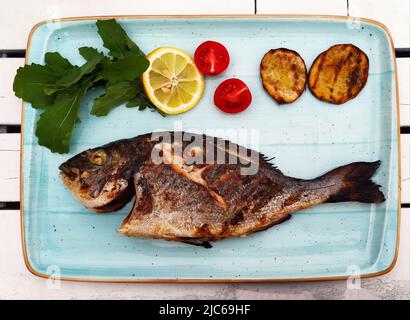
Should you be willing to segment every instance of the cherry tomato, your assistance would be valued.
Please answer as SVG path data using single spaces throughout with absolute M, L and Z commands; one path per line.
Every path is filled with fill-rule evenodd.
M 214 102 L 217 107 L 223 111 L 227 113 L 237 113 L 241 112 L 247 108 L 250 104 L 252 100 L 252 96 L 250 91 L 244 82 L 238 79 L 232 78 L 224 81 L 218 86 L 215 92 L 214 97 Z
M 217 42 L 211 41 L 206 41 L 199 46 L 196 50 L 194 56 L 195 63 L 201 73 L 205 75 L 216 75 L 222 72 L 228 67 L 230 60 L 229 54 L 226 48 L 221 44 Z

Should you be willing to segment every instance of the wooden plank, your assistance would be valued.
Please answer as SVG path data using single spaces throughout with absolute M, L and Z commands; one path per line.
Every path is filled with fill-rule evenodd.
M 0 134 L 0 191 L 0 201 L 19 201 L 19 160 L 20 138 L 20 134 Z M 410 203 L 410 134 L 402 134 L 401 139 L 402 149 L 401 147 L 402 174 L 402 203 Z
M 19 201 L 19 192 L 20 188 L 19 183 L 19 179 L 20 175 L 19 171 L 20 157 L 20 134 L 0 134 L 0 201 Z
M 201 0 L 200 4 L 196 1 L 178 0 L 152 0 L 146 1 L 124 0 L 104 0 L 103 3 L 99 0 L 83 0 L 77 4 L 70 0 L 61 0 L 57 2 L 54 0 L 42 0 L 41 5 L 35 1 L 18 0 L 8 1 L 7 10 L 0 10 L 0 20 L 5 27 L 1 28 L 0 33 L 0 48 L 5 49 L 18 49 L 25 48 L 27 39 L 31 28 L 40 21 L 47 19 L 51 19 L 64 17 L 85 16 L 108 15 L 127 15 L 180 14 L 184 15 L 193 14 L 250 14 L 254 12 L 254 0 L 243 0 L 239 1 L 233 0 Z
M 402 177 L 402 193 L 401 191 L 402 199 L 402 203 L 410 203 L 410 134 L 402 134 L 401 137 L 401 161 L 402 169 L 401 167 Z
M 401 105 L 400 108 L 400 121 L 402 126 L 410 126 L 410 105 Z
M 401 58 L 397 59 L 397 64 L 398 80 L 399 88 L 400 104 L 410 106 L 410 58 Z
M 2 75 L 0 78 L 0 124 L 20 124 L 21 110 L 21 101 L 15 97 L 12 89 L 12 85 L 16 69 L 24 63 L 24 59 L 12 58 L 0 59 L 0 70 L 2 71 Z M 409 106 L 410 104 L 410 59 L 397 59 L 399 85 L 400 101 L 402 114 L 401 121 L 401 125 L 410 125 L 410 118 L 408 108 L 402 105 Z
M 254 284 L 217 284 L 213 285 L 199 284 L 114 284 L 75 282 L 60 282 L 54 283 L 49 280 L 39 278 L 31 275 L 24 265 L 20 234 L 19 211 L 0 211 L 0 243 L 5 244 L 0 251 L 0 299 L 162 299 L 259 299 L 312 299 L 375 298 L 403 298 L 403 291 L 408 293 L 408 289 L 410 258 L 410 209 L 403 209 L 402 216 L 399 250 L 399 254 L 396 266 L 389 275 L 377 278 L 361 280 L 361 290 L 347 290 L 345 281 L 298 283 L 290 285 L 282 283 L 272 283 L 268 285 Z
M 410 58 L 401 58 L 397 60 L 398 78 L 399 90 L 400 112 L 401 112 L 400 117 L 400 122 L 402 126 L 410 126 Z
M 396 47 L 410 47 L 410 35 L 409 20 L 410 2 L 407 0 L 391 0 L 387 1 L 381 0 L 349 0 L 349 12 L 350 16 L 359 17 L 364 17 L 376 20 L 381 22 L 387 26 L 391 32 L 395 46 Z
M 17 68 L 24 64 L 24 59 L 10 58 L 0 59 L 0 69 L 2 73 L 0 80 L 0 125 L 9 124 L 21 124 L 21 100 L 15 96 L 12 87 L 13 81 Z M 401 126 L 410 126 L 410 101 L 409 97 L 410 93 L 410 59 L 398 59 L 398 77 L 401 114 Z
M 0 68 L 1 72 L 0 81 L 0 125 L 7 124 L 21 124 L 21 107 L 22 103 L 21 100 L 15 97 L 12 87 L 15 74 L 17 69 L 24 64 L 24 59 L 18 58 L 0 58 Z
M 269 284 L 269 286 L 259 286 L 251 284 L 245 285 L 238 285 L 236 291 L 236 298 L 240 300 L 243 299 L 256 299 L 267 300 L 290 299 L 295 300 L 334 299 L 342 300 L 359 299 L 409 299 L 410 263 L 410 209 L 404 209 L 402 212 L 402 220 L 400 226 L 400 233 L 399 252 L 397 262 L 394 269 L 389 273 L 381 277 L 366 279 L 360 279 L 356 280 L 355 285 L 350 290 L 346 281 L 321 282 L 303 283 L 295 283 L 291 285 L 283 284 Z
M 390 276 L 392 279 L 401 281 L 404 280 L 410 280 L 410 208 L 405 208 L 407 209 L 402 209 L 400 231 L 399 253 L 398 256 L 397 263 Z
M 21 245 L 19 211 L 4 211 L 0 210 L 0 242 L 2 245 L 0 252 L 0 299 L 154 299 L 158 298 L 171 299 L 192 299 L 196 298 L 209 299 L 219 299 L 234 298 L 234 285 L 221 284 L 211 286 L 204 284 L 120 284 L 75 282 L 60 282 L 54 283 L 49 280 L 40 278 L 33 275 L 27 270 L 24 264 Z
M 347 0 L 334 0 L 330 1 L 326 0 L 308 0 L 310 1 L 302 0 L 275 1 L 269 0 L 257 0 L 257 13 L 260 14 L 314 14 L 337 15 L 347 15 Z

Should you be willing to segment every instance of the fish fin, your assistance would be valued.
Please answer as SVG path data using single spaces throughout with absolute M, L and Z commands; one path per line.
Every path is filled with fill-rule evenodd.
M 275 159 L 275 157 L 269 157 L 264 154 L 260 153 L 261 158 L 265 161 L 271 163 L 269 162 Z
M 326 202 L 331 203 L 349 201 L 355 201 L 367 203 L 378 203 L 386 201 L 384 195 L 380 190 L 380 185 L 375 184 L 371 179 L 371 178 L 379 167 L 382 161 L 376 161 L 374 162 L 357 162 L 337 168 L 334 170 L 326 174 L 323 178 L 340 179 L 342 180 L 341 188 L 337 192 L 330 196 Z
M 259 152 L 260 157 L 260 161 L 263 162 L 264 162 L 270 166 L 272 170 L 276 171 L 280 173 L 282 172 L 278 169 L 278 167 L 271 161 L 275 159 L 275 157 L 269 157 L 264 154 L 260 153 Z
M 284 222 L 290 219 L 291 219 L 292 216 L 289 214 L 267 225 L 260 228 L 255 231 L 251 231 L 254 232 L 256 232 L 265 231 L 274 226 Z
M 110 202 L 102 206 L 94 208 L 92 208 L 92 210 L 98 213 L 103 213 L 116 211 L 122 208 L 130 201 L 133 196 L 135 192 L 134 187 L 132 183 L 129 183 L 127 188 L 118 196 L 115 198 Z
M 261 162 L 265 162 L 267 164 L 274 170 L 280 173 L 282 172 L 271 162 L 271 161 L 275 159 L 275 157 L 269 157 L 262 153 L 251 149 L 242 147 L 240 145 L 231 142 L 222 138 L 216 137 L 214 137 L 212 141 L 216 145 L 222 145 L 226 148 L 231 147 L 242 148 L 246 149 L 246 154 L 253 152 L 257 153 L 259 155 L 259 159 Z M 203 135 L 204 139 L 207 135 Z
M 208 249 L 212 248 L 212 246 L 209 241 L 191 238 L 179 237 L 181 238 L 177 238 L 173 239 L 173 240 L 181 242 L 187 244 L 191 245 L 198 246 Z
M 135 195 L 133 206 L 128 216 L 124 219 L 122 224 L 119 230 L 119 232 L 124 234 L 125 227 L 128 223 L 134 217 L 143 216 L 152 213 L 153 207 L 153 201 L 147 180 L 138 172 L 134 174 L 134 186 L 132 190 L 134 191 Z

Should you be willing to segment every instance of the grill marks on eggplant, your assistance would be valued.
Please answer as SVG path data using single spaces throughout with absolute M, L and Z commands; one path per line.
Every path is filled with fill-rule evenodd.
M 311 91 L 318 99 L 335 104 L 342 104 L 352 99 L 358 95 L 365 85 L 367 81 L 369 68 L 369 61 L 367 56 L 362 50 L 351 44 L 339 44 L 331 47 L 316 58 L 310 70 L 309 77 L 309 86 Z
M 364 87 L 367 81 L 369 69 L 369 60 L 366 54 L 357 47 L 351 44 L 337 44 L 324 51 L 315 59 L 307 76 L 306 67 L 302 57 L 295 51 L 283 48 L 276 49 L 272 49 L 265 54 L 261 61 L 260 68 L 260 72 L 264 89 L 280 104 L 290 103 L 299 98 L 305 89 L 307 78 L 309 81 L 309 87 L 314 96 L 323 101 L 335 104 L 342 104 L 356 97 Z

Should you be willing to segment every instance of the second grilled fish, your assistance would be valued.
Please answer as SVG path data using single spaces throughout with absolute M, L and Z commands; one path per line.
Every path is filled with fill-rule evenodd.
M 64 163 L 60 167 L 62 179 L 77 199 L 90 209 L 99 212 L 114 211 L 128 202 L 133 194 L 136 194 L 134 207 L 118 231 L 125 235 L 172 240 L 208 246 L 209 242 L 229 237 L 242 237 L 257 231 L 264 230 L 290 218 L 294 212 L 323 203 L 354 201 L 369 203 L 384 202 L 384 196 L 377 185 L 370 180 L 381 162 L 356 162 L 335 169 L 313 180 L 304 180 L 286 176 L 266 160 L 264 156 L 254 151 L 242 148 L 227 141 L 202 135 L 177 132 L 157 133 L 172 138 L 169 142 L 160 141 L 149 134 L 130 139 L 116 141 L 104 146 L 83 152 Z M 244 166 L 250 167 L 256 163 L 258 168 L 251 174 L 243 174 Z M 177 136 L 188 135 L 193 139 L 180 142 Z M 155 158 L 155 154 L 161 158 L 162 162 Z M 193 144 L 193 140 L 201 142 Z

